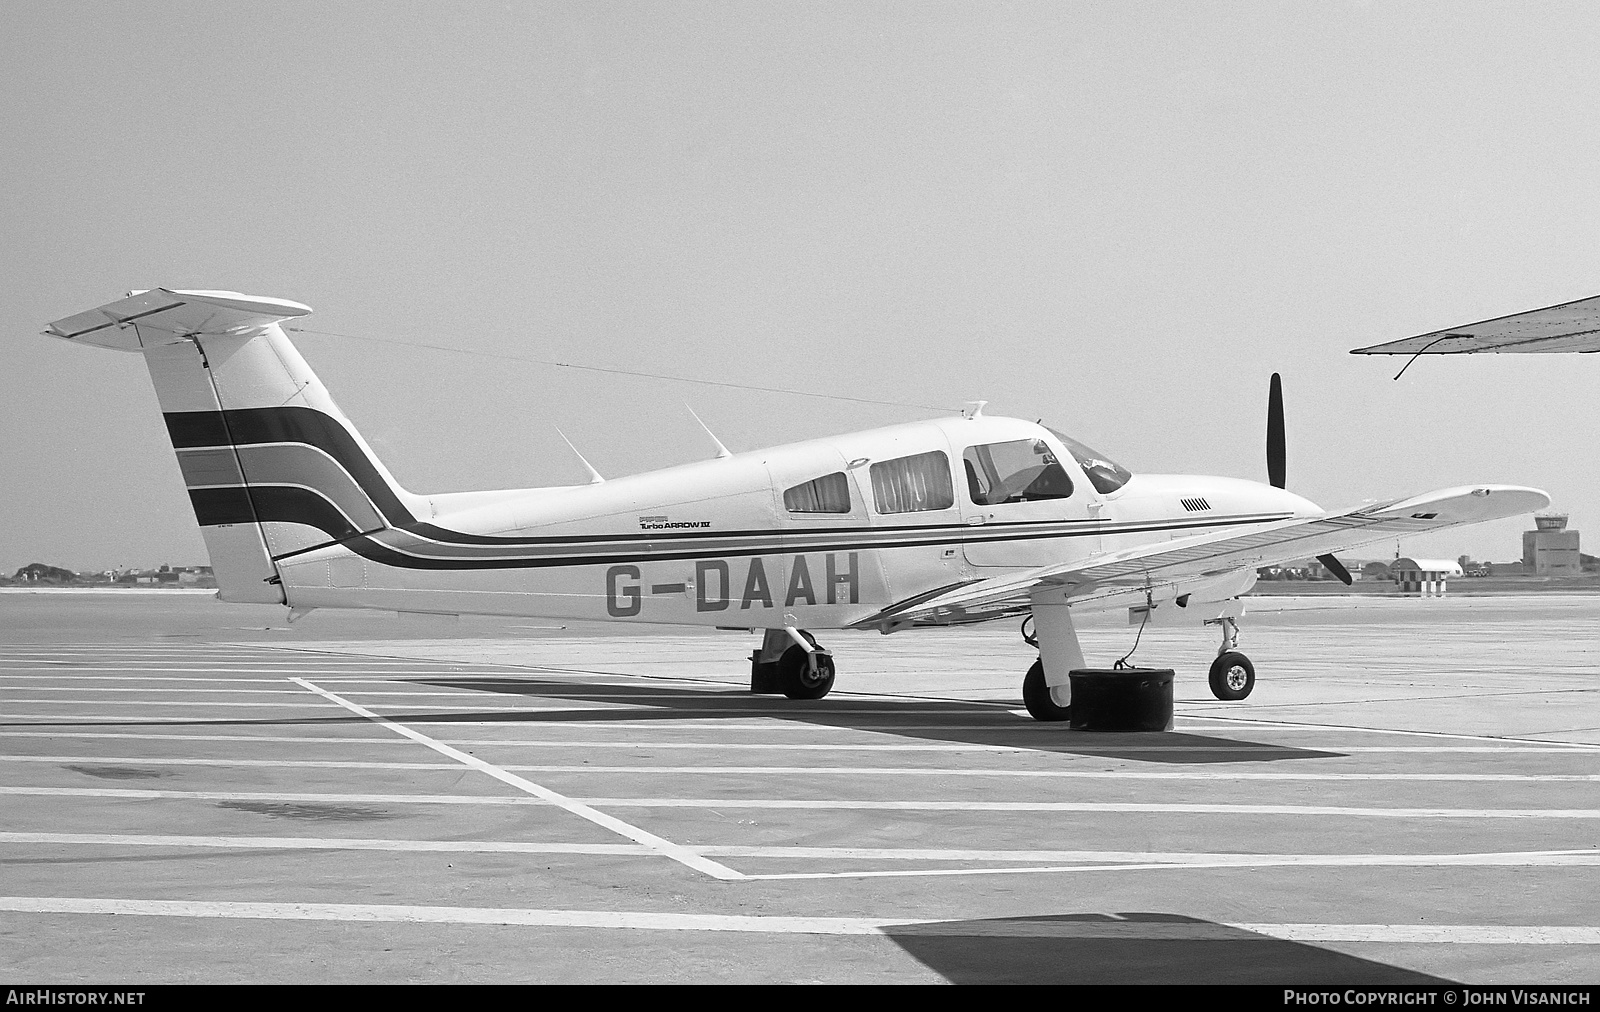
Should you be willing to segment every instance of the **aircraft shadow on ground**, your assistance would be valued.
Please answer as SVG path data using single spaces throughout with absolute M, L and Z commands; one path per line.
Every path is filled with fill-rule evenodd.
M 1423 973 L 1298 942 L 1284 940 L 1209 921 L 1165 913 L 1127 913 L 1114 915 L 1082 914 L 956 921 L 890 926 L 884 932 L 913 957 L 951 982 L 961 984 L 1165 984 L 1421 985 L 1453 983 Z
M 1336 757 L 1336 753 L 1177 732 L 1096 732 L 1073 730 L 1066 723 L 1046 724 L 1019 716 L 1004 704 L 905 698 L 836 698 L 808 701 L 734 691 L 713 691 L 658 685 L 584 685 L 568 681 L 494 675 L 425 680 L 424 684 L 445 688 L 620 705 L 616 708 L 533 713 L 514 711 L 493 719 L 482 714 L 459 718 L 582 724 L 619 720 L 736 718 L 758 716 L 803 722 L 819 726 L 867 730 L 931 740 L 1170 763 L 1216 763 Z

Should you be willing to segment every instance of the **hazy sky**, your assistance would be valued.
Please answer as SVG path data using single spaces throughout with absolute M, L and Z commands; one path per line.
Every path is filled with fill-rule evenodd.
M 1424 359 L 1393 383 L 1400 360 L 1348 356 L 1347 349 L 1600 292 L 1600 9 L 1589 3 L 512 3 L 8 3 L 0 46 L 0 567 L 202 564 L 205 555 L 142 361 L 37 336 L 45 323 L 150 286 L 220 288 L 303 301 L 318 311 L 305 325 L 342 334 L 940 406 L 987 398 L 990 413 L 1042 418 L 1136 470 L 1263 477 L 1267 376 L 1286 377 L 1290 487 L 1325 506 L 1484 480 L 1540 485 L 1600 546 L 1600 356 L 1488 356 Z M 609 476 L 710 455 L 686 402 L 735 450 L 913 419 L 928 412 L 613 376 L 310 334 L 299 345 L 402 483 L 419 492 L 579 482 L 586 476 L 554 431 L 557 424 Z M 1405 552 L 1511 559 L 1520 555 L 1521 519 L 1405 543 Z

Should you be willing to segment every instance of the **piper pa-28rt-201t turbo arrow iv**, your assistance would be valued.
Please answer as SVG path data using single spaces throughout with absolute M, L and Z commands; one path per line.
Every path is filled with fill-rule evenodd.
M 279 325 L 310 313 L 304 304 L 227 292 L 156 289 L 57 321 L 45 333 L 74 342 L 144 354 L 224 601 L 282 604 L 296 610 L 343 608 L 695 625 L 764 630 L 762 645 L 752 656 L 752 687 L 814 700 L 833 687 L 834 659 L 808 630 L 873 629 L 885 632 L 1030 615 L 1040 656 L 1023 679 L 1024 701 L 1035 718 L 1057 721 L 1069 717 L 1071 670 L 1085 666 L 1072 616 L 1076 610 L 1126 608 L 1136 622 L 1215 624 L 1223 639 L 1209 681 L 1219 699 L 1242 699 L 1254 687 L 1254 666 L 1236 649 L 1242 601 L 1261 566 L 1316 556 L 1349 581 L 1333 553 L 1387 539 L 1527 513 L 1549 503 L 1538 489 L 1478 483 L 1331 513 L 1285 489 L 1281 396 L 1275 379 L 1268 426 L 1269 484 L 1222 477 L 1135 474 L 1061 433 L 1030 421 L 986 416 L 976 403 L 959 415 L 746 452 L 586 485 L 422 495 L 401 488 L 332 399 Z

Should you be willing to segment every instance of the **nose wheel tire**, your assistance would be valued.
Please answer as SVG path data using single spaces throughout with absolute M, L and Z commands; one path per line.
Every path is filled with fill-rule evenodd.
M 816 664 L 814 672 L 808 662 L 807 652 L 798 645 L 794 645 L 784 652 L 778 663 L 779 676 L 784 695 L 792 699 L 820 699 L 827 695 L 833 686 L 835 678 L 835 670 L 832 656 L 818 652 L 815 656 Z
M 1042 661 L 1036 661 L 1026 673 L 1023 684 L 1023 697 L 1026 708 L 1031 716 L 1040 721 L 1066 721 L 1070 719 L 1070 706 L 1061 706 L 1054 701 L 1049 686 L 1045 680 Z
M 1230 701 L 1241 700 L 1249 696 L 1254 686 L 1255 674 L 1252 662 L 1242 653 L 1230 651 L 1217 656 L 1210 667 L 1209 682 L 1211 690 L 1217 699 Z

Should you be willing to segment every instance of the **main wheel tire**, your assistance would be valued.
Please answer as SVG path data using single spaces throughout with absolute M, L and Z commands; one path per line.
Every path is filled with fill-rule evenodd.
M 1249 696 L 1253 688 L 1255 677 L 1253 665 L 1249 659 L 1241 653 L 1229 651 L 1220 655 L 1211 664 L 1209 675 L 1210 689 L 1218 699 L 1232 701 L 1241 700 Z
M 1029 714 L 1037 720 L 1057 722 L 1070 720 L 1070 706 L 1061 706 L 1054 701 L 1049 686 L 1045 680 L 1042 661 L 1036 661 L 1029 669 L 1025 676 L 1023 684 L 1023 699 Z
M 785 651 L 778 663 L 779 671 L 784 694 L 790 699 L 821 699 L 830 692 L 835 680 L 835 669 L 831 655 L 816 653 L 816 668 L 814 674 L 809 664 L 807 652 L 797 644 Z M 805 634 L 814 647 L 816 641 L 808 633 Z

